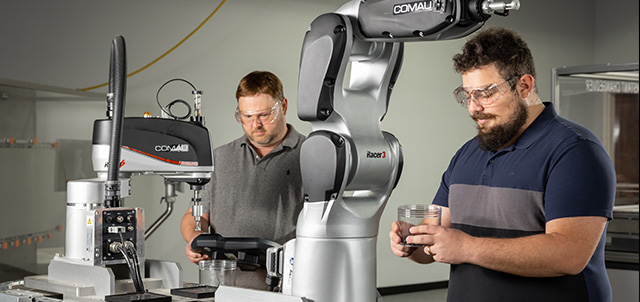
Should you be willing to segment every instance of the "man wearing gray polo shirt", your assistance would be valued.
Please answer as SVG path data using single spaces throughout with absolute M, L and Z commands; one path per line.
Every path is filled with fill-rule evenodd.
M 245 134 L 241 137 L 214 150 L 214 171 L 212 179 L 203 192 L 203 214 L 201 218 L 201 228 L 226 237 L 255 237 L 269 239 L 282 244 L 294 237 L 298 214 L 303 204 L 303 198 L 299 158 L 301 145 L 305 138 L 290 125 L 286 123 L 287 101 L 283 94 L 282 82 L 273 74 L 265 71 L 254 71 L 247 75 L 240 81 L 236 93 L 238 104 L 235 114 L 237 121 L 241 124 Z M 193 252 L 190 247 L 192 239 L 202 233 L 196 231 L 191 208 L 189 208 L 182 219 L 181 232 L 187 243 L 185 250 L 187 257 L 194 263 L 207 259 L 207 255 Z M 236 286 L 255 288 L 266 288 L 264 271 L 256 273 L 238 272 Z

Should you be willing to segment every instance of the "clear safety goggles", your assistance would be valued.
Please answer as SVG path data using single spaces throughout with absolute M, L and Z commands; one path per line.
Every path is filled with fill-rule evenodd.
M 453 91 L 456 101 L 463 107 L 468 108 L 469 101 L 472 100 L 479 106 L 485 107 L 491 105 L 502 97 L 506 93 L 510 90 L 515 81 L 520 78 L 518 76 L 514 76 L 500 83 L 494 83 L 485 88 L 467 88 L 460 86 Z
M 256 111 L 251 111 L 241 112 L 237 106 L 235 114 L 236 121 L 245 125 L 249 125 L 256 121 L 262 124 L 269 123 L 273 123 L 277 118 L 279 114 L 281 101 L 279 101 L 274 104 L 274 106 L 268 109 Z

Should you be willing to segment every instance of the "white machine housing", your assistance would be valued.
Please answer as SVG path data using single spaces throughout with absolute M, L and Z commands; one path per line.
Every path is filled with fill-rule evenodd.
M 122 233 L 124 239 L 133 242 L 140 259 L 144 262 L 144 221 L 143 208 L 121 208 L 105 209 L 103 205 L 104 189 L 104 180 L 98 179 L 88 179 L 86 180 L 75 180 L 67 182 L 67 200 L 65 244 L 65 256 L 70 262 L 74 260 L 86 265 L 105 265 L 125 263 L 123 256 L 115 256 L 113 252 L 109 251 L 109 244 Z M 129 195 L 129 179 L 120 179 L 124 189 L 127 193 L 125 197 Z

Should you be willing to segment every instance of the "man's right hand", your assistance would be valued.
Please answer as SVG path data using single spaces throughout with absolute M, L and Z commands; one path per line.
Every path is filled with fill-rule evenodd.
M 390 245 L 392 252 L 396 255 L 400 257 L 407 257 L 411 256 L 416 249 L 415 247 L 408 247 L 402 244 L 402 238 L 400 234 L 400 229 L 397 220 L 392 225 L 391 231 L 389 233 L 390 241 Z
M 402 238 L 400 234 L 400 229 L 398 221 L 393 222 L 391 231 L 389 233 L 390 241 L 390 245 L 392 252 L 396 255 L 400 257 L 407 257 L 414 262 L 422 264 L 426 264 L 434 262 L 432 255 L 427 255 L 424 248 L 408 247 L 402 244 Z
M 195 264 L 197 264 L 202 260 L 208 260 L 210 259 L 208 255 L 206 254 L 202 254 L 195 252 L 191 249 L 191 244 L 192 240 L 186 244 L 185 251 L 186 255 L 191 262 Z

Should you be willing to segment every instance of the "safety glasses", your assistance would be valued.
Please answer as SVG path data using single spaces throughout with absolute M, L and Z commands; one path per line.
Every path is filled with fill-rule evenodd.
M 248 126 L 258 120 L 260 124 L 273 123 L 277 118 L 279 114 L 281 101 L 279 101 L 274 104 L 274 106 L 268 109 L 256 111 L 251 111 L 241 112 L 237 106 L 235 113 L 235 117 L 238 122 Z
M 500 83 L 494 83 L 485 88 L 467 88 L 460 86 L 456 88 L 453 92 L 456 100 L 462 107 L 467 108 L 469 105 L 469 101 L 472 100 L 479 106 L 485 107 L 491 105 L 501 98 L 506 93 L 510 90 L 512 85 L 519 79 L 519 76 L 514 76 Z

